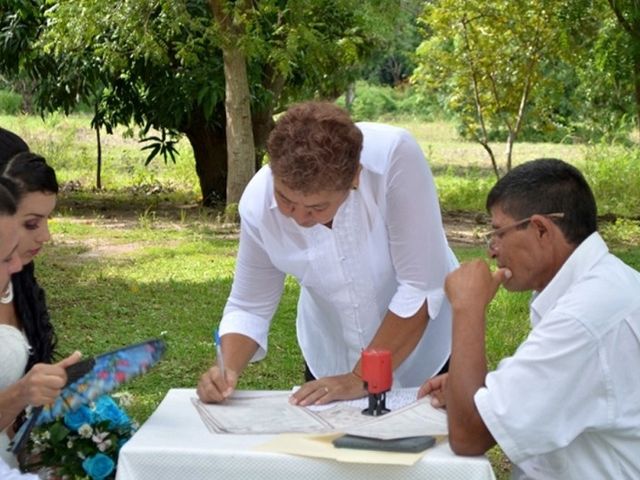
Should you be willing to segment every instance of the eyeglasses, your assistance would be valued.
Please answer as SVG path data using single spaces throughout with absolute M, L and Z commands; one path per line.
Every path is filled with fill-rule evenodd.
M 486 240 L 488 250 L 493 250 L 493 244 L 496 239 L 502 239 L 507 232 L 512 229 L 524 226 L 531 221 L 533 215 L 505 226 L 497 229 L 490 230 L 480 233 L 480 236 Z M 538 214 L 547 217 L 556 218 L 560 219 L 565 217 L 565 213 L 557 213 L 542 214 Z

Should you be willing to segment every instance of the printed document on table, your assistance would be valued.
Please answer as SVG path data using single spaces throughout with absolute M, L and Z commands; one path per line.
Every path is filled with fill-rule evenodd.
M 352 401 L 336 402 L 323 406 L 304 407 L 289 405 L 290 392 L 253 391 L 249 392 L 238 391 L 230 398 L 219 404 L 204 404 L 194 397 L 192 401 L 205 425 L 213 433 L 255 434 L 344 432 L 379 438 L 393 438 L 417 435 L 446 435 L 446 414 L 430 406 L 428 398 L 415 402 L 417 389 L 398 389 L 387 392 L 387 406 L 392 412 L 379 417 L 364 416 L 361 411 L 368 406 L 368 398 Z
M 325 432 L 331 430 L 331 426 L 325 422 L 311 411 L 307 409 L 290 405 L 288 401 L 289 396 L 288 391 L 274 396 L 265 391 L 265 395 L 235 395 L 219 404 L 205 404 L 193 397 L 192 401 L 207 428 L 214 433 L 255 434 L 264 434 L 288 432 Z
M 448 435 L 446 414 L 443 410 L 432 407 L 430 403 L 430 397 L 423 398 L 402 408 L 375 418 L 368 422 L 359 423 L 346 428 L 344 432 L 348 434 L 383 439 L 389 439 L 425 435 Z

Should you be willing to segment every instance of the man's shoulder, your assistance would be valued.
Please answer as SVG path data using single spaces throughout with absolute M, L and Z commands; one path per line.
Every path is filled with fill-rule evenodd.
M 557 307 L 568 311 L 596 336 L 601 336 L 619 322 L 632 318 L 640 322 L 640 273 L 609 252 L 585 274 L 575 280 L 564 295 L 560 297 Z

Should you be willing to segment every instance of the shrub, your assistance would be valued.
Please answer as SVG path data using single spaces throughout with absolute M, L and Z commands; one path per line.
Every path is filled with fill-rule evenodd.
M 636 147 L 613 147 L 605 145 L 600 145 L 587 152 L 583 173 L 593 190 L 598 207 L 598 214 L 614 214 L 619 216 L 634 217 L 640 216 L 640 168 L 640 150 Z
M 449 167 L 443 172 L 436 175 L 435 180 L 441 207 L 443 211 L 454 211 L 485 212 L 485 200 L 488 193 L 491 188 L 495 183 L 495 177 L 484 175 L 477 171 L 471 170 L 463 173 L 453 168 Z
M 0 113 L 8 115 L 16 115 L 21 113 L 22 100 L 22 96 L 17 93 L 9 90 L 0 90 Z
M 401 87 L 393 88 L 389 86 L 374 85 L 363 82 L 357 82 L 355 88 L 355 98 L 351 107 L 352 117 L 357 121 L 375 121 L 396 120 L 404 118 L 424 120 L 432 119 L 435 105 L 429 98 L 419 93 L 411 87 Z M 337 101 L 338 105 L 345 106 L 345 99 L 343 95 Z

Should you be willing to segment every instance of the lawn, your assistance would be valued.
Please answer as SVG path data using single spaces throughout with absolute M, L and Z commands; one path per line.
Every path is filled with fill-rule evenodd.
M 64 187 L 51 226 L 54 239 L 37 260 L 37 276 L 45 289 L 59 339 L 59 352 L 63 355 L 80 348 L 87 356 L 152 337 L 163 337 L 169 346 L 164 360 L 147 375 L 131 382 L 126 388 L 134 394 L 133 417 L 143 422 L 170 388 L 195 386 L 201 373 L 214 361 L 211 332 L 218 322 L 231 285 L 237 247 L 236 226 L 221 224 L 219 212 L 200 208 L 198 184 L 190 147 L 183 139 L 176 164 L 155 160 L 148 168 L 143 166 L 145 157 L 137 140 L 123 129 L 104 139 L 103 191 L 95 191 L 95 138 L 86 116 L 53 116 L 45 118 L 0 116 L 0 125 L 22 134 L 33 150 L 42 153 L 53 164 Z M 484 196 L 494 181 L 482 147 L 459 139 L 451 126 L 443 122 L 400 124 L 414 133 L 433 167 L 443 209 L 447 214 L 462 211 L 481 222 Z M 622 258 L 640 269 L 640 203 L 636 189 L 622 188 L 618 181 L 634 183 L 640 169 L 630 169 L 621 180 L 616 167 L 598 163 L 598 168 L 589 167 L 592 158 L 609 156 L 582 145 L 517 144 L 515 163 L 542 156 L 560 157 L 594 171 L 594 181 L 602 193 L 599 201 L 617 211 L 625 207 L 625 218 L 603 224 L 602 231 Z M 241 380 L 240 389 L 289 389 L 303 380 L 303 362 L 295 339 L 295 310 L 298 288 L 293 280 L 287 279 L 284 295 L 274 321 L 267 359 L 251 366 Z M 487 355 L 492 369 L 503 356 L 510 355 L 528 332 L 528 294 L 511 294 L 501 291 L 490 308 L 487 336 Z M 460 261 L 484 255 L 483 245 L 473 242 L 473 231 L 487 227 L 472 224 L 469 245 L 453 245 Z M 510 468 L 498 448 L 489 454 L 500 479 Z

